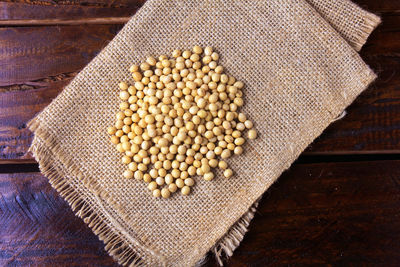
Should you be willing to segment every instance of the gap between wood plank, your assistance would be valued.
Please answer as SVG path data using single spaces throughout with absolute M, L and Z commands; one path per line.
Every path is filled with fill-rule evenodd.
M 363 151 L 359 150 L 361 151 L 315 151 L 317 152 L 312 151 L 308 151 L 303 153 L 304 156 L 332 156 L 361 155 L 392 155 L 399 154 L 400 156 L 400 150 L 371 150 Z
M 382 161 L 400 160 L 400 151 L 397 151 L 397 153 L 387 153 L 387 151 L 382 151 L 382 153 L 375 154 L 363 153 L 365 154 L 358 153 L 360 154 L 343 154 L 331 153 L 319 154 L 315 153 L 313 154 L 309 153 L 301 155 L 293 164 L 310 164 L 327 163 L 350 162 Z M 39 170 L 38 165 L 34 159 L 19 159 L 17 160 L 0 160 L 0 173 L 10 173 L 14 172 L 17 173 L 30 172 L 33 170 Z M 389 152 L 395 152 L 394 150 Z
M 99 18 L 77 19 L 72 20 L 56 19 L 50 19 L 42 20 L 44 19 L 22 20 L 0 20 L 0 26 L 4 27 L 13 26 L 38 26 L 61 25 L 71 25 L 94 24 L 124 24 L 129 21 L 130 17 L 113 17 L 109 18 Z
M 106 17 L 102 18 L 96 18 L 74 19 L 28 19 L 6 20 L 0 20 L 0 27 L 19 26 L 39 26 L 72 25 L 97 24 L 124 24 L 128 22 L 131 17 Z M 383 14 L 393 15 L 396 16 L 400 14 L 400 10 L 393 10 L 389 11 L 373 11 L 382 15 Z

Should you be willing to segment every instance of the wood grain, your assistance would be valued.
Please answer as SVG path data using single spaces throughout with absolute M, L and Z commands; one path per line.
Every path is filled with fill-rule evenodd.
M 106 18 L 129 17 L 133 15 L 136 11 L 145 1 L 133 0 L 120 5 L 116 4 L 110 5 L 104 3 L 97 5 L 84 5 L 85 2 L 81 1 L 81 5 L 77 2 L 71 2 L 71 4 L 50 3 L 46 4 L 36 4 L 0 2 L 0 24 L 6 24 L 2 22 L 8 21 L 9 23 L 30 20 L 77 20 L 97 18 Z
M 69 20 L 70 23 L 78 19 L 106 18 L 125 17 L 129 17 L 133 15 L 140 6 L 142 6 L 145 0 L 117 0 L 113 1 L 89 0 L 90 1 L 76 0 L 72 1 L 68 0 L 63 1 L 45 0 L 22 0 L 4 1 L 0 1 L 0 25 L 12 25 L 13 23 L 39 24 L 41 19 L 47 21 L 56 20 L 61 21 Z M 362 7 L 375 12 L 387 12 L 396 13 L 400 12 L 400 2 L 395 1 L 355 0 L 355 2 L 361 5 Z
M 400 179 L 400 161 L 376 161 L 374 162 L 328 163 L 320 164 L 295 165 L 278 180 L 267 192 L 264 196 L 257 214 L 250 227 L 249 231 L 227 266 L 370 266 L 397 266 L 400 260 Z
M 3 2 L 7 2 L 11 4 L 16 3 L 23 3 L 32 5 L 51 6 L 78 6 L 85 7 L 87 6 L 96 7 L 123 8 L 125 8 L 134 5 L 140 4 L 145 2 L 145 0 L 111 0 L 113 1 L 105 0 L 0 0 Z
M 359 266 L 367 264 L 377 266 L 395 266 L 400 259 L 400 179 L 400 161 L 379 161 L 375 162 L 296 164 L 277 181 L 265 194 L 257 213 L 244 240 L 226 266 L 307 265 L 332 265 Z M 111 266 L 114 262 L 103 252 L 103 245 L 78 218 L 74 216 L 67 205 L 48 184 L 46 178 L 36 173 L 0 174 L 0 265 L 26 266 L 32 264 L 39 266 L 77 265 L 89 262 L 93 265 Z M 216 266 L 215 259 L 211 258 L 206 266 Z
M 395 0 L 384 0 L 380 1 L 372 0 L 353 0 L 351 1 L 359 5 L 363 8 L 369 11 L 379 13 L 387 12 L 394 13 L 398 13 L 400 10 L 400 2 Z
M 16 84 L 29 84 L 61 74 L 66 74 L 80 70 L 109 42 L 121 28 L 121 25 L 82 25 L 80 26 L 25 27 L 11 28 L 0 28 L 0 66 L 2 70 L 0 73 L 0 86 L 8 86 Z
M 118 25 L 86 25 L 82 26 L 7 28 L 0 28 L 0 66 L 2 70 L 0 74 L 0 159 L 23 159 L 31 141 L 32 135 L 26 128 L 26 123 L 51 102 L 68 82 L 112 39 L 122 26 Z
M 64 7 L 66 6 L 89 7 L 117 8 L 125 8 L 129 7 L 133 5 L 139 5 L 143 4 L 146 0 L 115 0 L 111 1 L 107 0 L 2 0 L 0 1 L 10 5 L 17 4 L 25 4 L 41 6 L 54 6 L 58 7 L 60 6 Z M 376 12 L 395 12 L 400 10 L 400 4 L 398 1 L 388 0 L 379 1 L 373 0 L 353 0 L 353 2 L 358 4 L 362 7 L 368 10 Z
M 29 159 L 33 162 L 32 156 L 26 154 L 32 139 L 32 133 L 27 129 L 26 124 L 35 114 L 39 112 L 48 105 L 50 101 L 58 95 L 71 78 L 53 82 L 52 81 L 51 86 L 44 86 L 44 87 L 32 90 L 19 90 L 0 93 L 0 158 L 5 159 L 14 159 L 18 158 L 21 161 Z M 3 161 L 4 165 L 12 161 Z
M 83 266 L 89 264 L 93 266 L 117 266 L 104 250 L 104 245 L 79 218 L 74 216 L 68 205 L 50 186 L 45 178 L 39 174 L 0 174 L 0 266 Z
M 0 26 L 28 26 L 26 25 L 33 26 L 51 26 L 58 25 L 56 26 L 63 25 L 75 25 L 98 24 L 103 24 L 101 25 L 110 24 L 119 24 L 123 25 L 129 21 L 130 17 L 118 17 L 110 18 L 96 18 L 74 19 L 55 19 L 23 20 L 0 20 Z

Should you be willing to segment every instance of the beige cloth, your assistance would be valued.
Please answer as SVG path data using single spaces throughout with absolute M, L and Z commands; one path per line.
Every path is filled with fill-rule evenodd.
M 337 30 L 346 41 L 358 51 L 360 50 L 365 43 L 369 35 L 380 21 L 379 17 L 362 9 L 351 1 L 347 0 L 307 0 L 325 20 L 331 24 L 333 28 Z
M 68 202 L 77 215 L 85 221 L 106 245 L 106 250 L 123 265 L 174 266 L 192 266 L 201 260 L 208 251 L 213 250 L 220 261 L 223 254 L 230 256 L 240 242 L 255 211 L 253 204 L 298 156 L 376 77 L 355 51 L 341 36 L 310 4 L 303 0 L 259 1 L 245 1 L 149 0 L 110 43 L 64 90 L 45 110 L 28 124 L 35 136 L 30 149 L 49 181 Z M 131 79 L 127 70 L 132 63 L 138 63 L 150 55 L 166 54 L 177 48 L 190 48 L 195 44 L 214 47 L 220 54 L 220 61 L 229 73 L 245 83 L 244 98 L 246 103 L 243 110 L 254 123 L 260 137 L 246 144 L 244 154 L 228 161 L 237 174 L 231 179 L 222 179 L 219 172 L 211 183 L 198 178 L 191 195 L 186 197 L 176 194 L 170 199 L 154 199 L 143 182 L 125 179 L 121 175 L 125 167 L 120 163 L 120 156 L 109 140 L 106 130 L 114 121 L 114 115 L 118 110 L 118 82 Z M 365 31 L 359 37 L 364 41 L 380 19 L 371 15 L 365 21 L 370 27 L 356 27 Z M 343 37 L 354 23 L 350 20 L 348 25 L 336 24 Z

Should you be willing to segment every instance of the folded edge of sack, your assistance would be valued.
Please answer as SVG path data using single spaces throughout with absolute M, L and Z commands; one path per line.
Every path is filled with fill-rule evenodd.
M 357 51 L 360 51 L 366 42 L 371 33 L 381 22 L 380 17 L 365 10 L 356 4 L 349 0 L 307 0 L 307 1 L 326 21 L 330 23 L 335 30 L 339 32 L 344 39 Z

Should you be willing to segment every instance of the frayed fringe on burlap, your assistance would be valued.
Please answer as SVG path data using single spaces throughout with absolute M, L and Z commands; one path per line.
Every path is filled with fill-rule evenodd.
M 357 28 L 357 32 L 356 32 L 351 40 L 349 40 L 350 45 L 352 45 L 356 51 L 360 51 L 366 42 L 368 38 L 374 29 L 381 23 L 381 18 L 371 13 L 365 12 L 361 26 Z
M 253 219 L 256 209 L 261 198 L 259 198 L 249 209 L 229 230 L 222 239 L 217 242 L 215 246 L 211 250 L 215 256 L 218 263 L 222 266 L 223 264 L 223 260 L 229 258 L 233 255 L 233 251 L 237 248 L 243 239 L 247 231 L 251 221 Z
M 134 247 L 130 246 L 120 235 L 110 229 L 109 225 L 92 209 L 89 203 L 82 198 L 78 192 L 73 189 L 65 178 L 63 172 L 59 169 L 55 169 L 56 163 L 55 154 L 64 167 L 69 170 L 73 169 L 77 170 L 73 165 L 72 161 L 64 156 L 60 153 L 53 153 L 58 151 L 58 144 L 51 138 L 47 132 L 40 128 L 39 123 L 34 119 L 28 123 L 29 129 L 35 133 L 35 138 L 44 142 L 46 146 L 41 145 L 34 140 L 32 145 L 29 150 L 34 156 L 39 165 L 41 173 L 48 178 L 50 184 L 67 202 L 76 215 L 83 220 L 105 245 L 105 249 L 109 255 L 113 257 L 119 264 L 126 266 L 142 266 L 144 262 L 137 252 Z M 238 247 L 248 229 L 249 224 L 254 216 L 259 200 L 257 200 L 252 206 L 230 229 L 216 244 L 211 250 L 215 256 L 218 263 L 222 266 L 223 260 L 227 259 L 233 255 L 233 251 Z M 72 174 L 82 180 L 86 187 L 97 197 L 104 199 L 109 199 L 108 194 L 101 190 L 97 182 L 86 178 L 78 171 Z M 153 255 L 160 259 L 165 267 L 167 264 L 161 255 Z M 206 262 L 206 256 L 195 265 L 200 266 Z M 53 151 L 51 153 L 46 147 L 51 147 Z M 112 203 L 113 205 L 118 207 L 118 203 Z M 125 213 L 121 209 L 120 213 Z M 151 250 L 151 254 L 155 254 Z
M 119 264 L 132 267 L 137 266 L 143 266 L 144 262 L 133 247 L 127 241 L 122 239 L 121 235 L 111 229 L 100 215 L 92 209 L 90 203 L 83 199 L 81 195 L 76 191 L 71 186 L 65 178 L 62 170 L 55 168 L 56 162 L 55 155 L 44 146 L 39 144 L 34 140 L 29 150 L 34 156 L 39 165 L 41 173 L 48 178 L 50 184 L 67 202 L 76 215 L 83 220 L 105 245 L 105 249 L 109 255 L 113 257 Z M 47 144 L 51 141 L 51 137 L 39 127 L 39 123 L 33 120 L 28 123 L 29 129 L 35 133 L 35 138 L 42 140 Z M 109 197 L 101 191 L 96 183 L 92 180 L 82 180 L 87 187 L 98 197 L 103 199 Z M 70 170 L 73 166 L 71 161 L 57 154 L 58 159 L 66 169 Z M 55 151 L 57 148 L 57 144 L 53 144 L 52 150 Z M 73 173 L 81 180 L 80 173 Z M 163 265 L 166 266 L 165 262 Z

